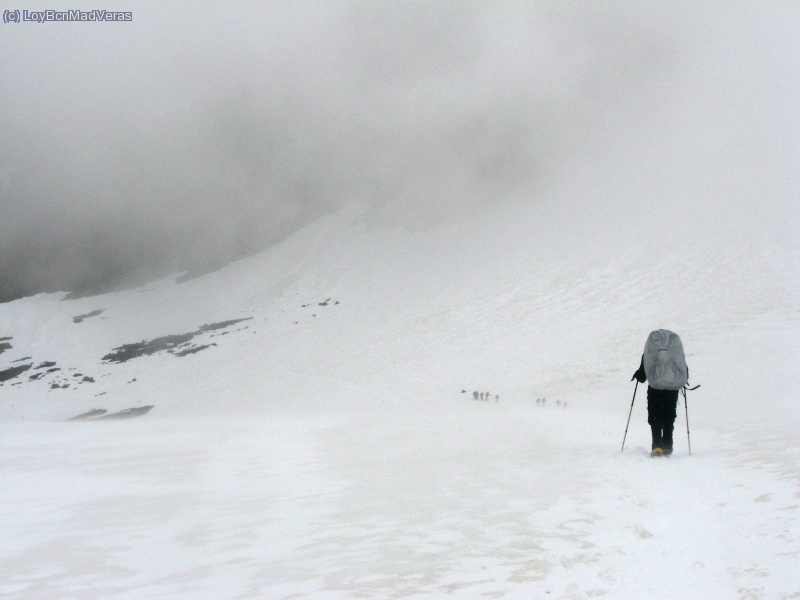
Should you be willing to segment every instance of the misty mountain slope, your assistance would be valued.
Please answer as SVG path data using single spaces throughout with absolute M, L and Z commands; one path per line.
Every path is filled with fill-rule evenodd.
M 677 330 L 685 339 L 694 378 L 721 392 L 706 398 L 711 406 L 723 401 L 722 391 L 748 397 L 778 387 L 778 402 L 787 404 L 797 376 L 780 371 L 794 360 L 800 258 L 795 99 L 795 39 L 779 11 L 736 10 L 724 19 L 712 7 L 671 14 L 600 10 L 597 25 L 566 9 L 532 9 L 529 21 L 561 32 L 578 46 L 544 45 L 536 31 L 516 32 L 542 50 L 541 64 L 521 79 L 505 45 L 489 45 L 455 81 L 443 62 L 440 77 L 371 81 L 363 101 L 383 100 L 377 112 L 363 111 L 369 125 L 363 132 L 345 115 L 332 115 L 319 139 L 295 135 L 292 118 L 275 130 L 246 116 L 269 113 L 255 99 L 257 84 L 219 125 L 226 134 L 250 130 L 255 146 L 282 135 L 290 147 L 275 146 L 262 160 L 291 165 L 289 182 L 239 155 L 229 176 L 250 165 L 259 177 L 238 188 L 199 185 L 192 173 L 211 171 L 204 160 L 187 169 L 155 152 L 156 169 L 111 203 L 126 215 L 134 208 L 148 214 L 145 241 L 175 226 L 204 259 L 228 257 L 234 233 L 307 224 L 264 252 L 176 286 L 170 277 L 136 290 L 62 302 L 56 293 L 0 305 L 0 337 L 13 347 L 0 354 L 0 371 L 30 364 L 27 372 L 3 383 L 0 416 L 60 419 L 106 401 L 109 408 L 157 403 L 153 415 L 199 411 L 261 411 L 307 404 L 359 402 L 449 402 L 460 389 L 494 388 L 510 402 L 542 394 L 582 395 L 595 404 L 627 380 L 648 330 L 661 326 Z M 468 48 L 526 19 L 510 8 L 493 17 L 480 11 L 451 33 Z M 180 358 L 160 352 L 121 363 L 103 361 L 116 347 L 156 340 L 179 345 Z M 93 191 L 73 200 L 105 230 L 126 231 L 116 250 L 137 263 L 127 229 L 95 206 Z M 185 176 L 214 196 L 197 204 L 191 193 L 152 193 L 151 185 L 181 188 Z M 752 369 L 752 351 L 759 345 L 773 358 Z M 329 113 L 325 84 L 308 98 Z M 720 335 L 735 353 L 714 363 Z M 184 155 L 182 138 L 166 142 L 170 158 Z M 475 106 L 451 89 L 479 91 Z M 201 328 L 238 319 L 251 319 L 221 330 Z M 322 65 L 351 66 L 334 52 Z M 362 199 L 313 221 L 317 215 L 344 204 L 344 198 Z M 67 383 L 79 374 L 96 380 L 78 387 Z M 191 143 L 214 154 L 219 148 L 203 139 Z M 487 30 L 483 18 L 499 18 L 500 31 Z M 4 221 L 15 237 L 30 229 Z M 17 214 L 24 221 L 37 218 L 34 208 Z M 47 262 L 33 279 L 59 266 Z M 78 272 L 96 263 L 88 253 Z M 345 153 L 340 165 L 329 144 Z M 41 190 L 60 189 L 48 178 Z M 340 100 L 353 94 L 334 86 Z M 192 111 L 182 117 L 200 128 Z M 761 43 L 770 30 L 776 44 Z M 109 187 L 131 184 L 128 176 Z
M 355 205 L 310 225 L 268 251 L 201 278 L 177 285 L 166 279 L 139 290 L 62 302 L 58 295 L 40 296 L 1 306 L 2 333 L 13 337 L 13 350 L 2 354 L 3 369 L 28 356 L 38 365 L 48 360 L 96 379 L 90 388 L 50 389 L 52 376 L 15 386 L 31 376 L 4 383 L 3 414 L 60 418 L 98 405 L 97 394 L 112 408 L 154 403 L 167 412 L 266 410 L 322 400 L 328 407 L 330 390 L 364 401 L 438 401 L 464 389 L 484 388 L 502 393 L 510 401 L 543 394 L 588 394 L 624 384 L 636 365 L 646 333 L 657 326 L 675 329 L 684 336 L 693 373 L 704 382 L 715 375 L 703 366 L 713 356 L 696 350 L 720 335 L 752 335 L 748 327 L 758 321 L 778 337 L 798 328 L 793 289 L 775 273 L 770 257 L 781 248 L 781 241 L 753 234 L 744 242 L 723 232 L 684 232 L 682 242 L 664 252 L 660 240 L 641 235 L 628 245 L 613 228 L 569 230 L 582 225 L 553 211 L 521 201 L 432 228 L 414 230 L 377 228 L 364 223 L 366 208 Z M 120 346 L 187 332 L 236 319 L 249 319 L 224 329 L 204 332 L 181 348 L 208 346 L 192 355 L 177 357 L 162 352 L 116 365 L 102 359 Z M 725 357 L 728 364 L 742 364 L 749 356 Z M 75 324 L 74 316 L 103 312 Z
M 800 599 L 800 437 L 800 311 L 800 134 L 800 3 L 614 3 L 334 2 L 202 6 L 136 4 L 127 23 L 15 23 L 0 39 L 0 302 L 0 340 L 0 597 L 16 600 L 331 598 Z M 648 332 L 661 326 L 681 333 L 696 389 L 678 407 L 673 456 L 651 460 L 645 387 L 631 382 Z M 94 416 L 145 414 L 133 420 L 65 421 L 94 409 Z M 138 289 L 68 300 L 58 289 L 83 295 L 151 281 Z M 619 451 L 630 411 L 625 451 Z M 247 256 L 213 273 L 207 269 Z
M 796 557 L 800 551 L 796 426 L 798 316 L 791 276 L 776 272 L 774 257 L 786 251 L 778 228 L 753 230 L 745 240 L 727 234 L 730 223 L 746 229 L 746 218 L 684 232 L 684 242 L 664 252 L 660 239 L 639 231 L 626 243 L 624 220 L 598 228 L 563 207 L 519 200 L 429 228 L 385 228 L 372 225 L 369 212 L 356 204 L 319 220 L 266 252 L 178 286 L 169 278 L 137 290 L 66 302 L 51 294 L 0 306 L 0 333 L 12 347 L 0 356 L 3 370 L 25 356 L 35 369 L 46 360 L 96 380 L 51 390 L 61 371 L 31 382 L 28 371 L 0 387 L 3 541 L 0 591 L 12 598 L 168 597 L 225 598 L 475 597 L 638 598 L 642 596 L 764 598 L 797 595 Z M 688 456 L 684 410 L 680 405 L 672 459 L 650 460 L 644 389 L 640 385 L 624 453 L 618 452 L 634 386 L 629 382 L 649 330 L 663 325 L 682 333 L 697 390 L 689 395 L 693 456 Z M 179 357 L 164 350 L 118 363 L 102 360 L 116 347 L 188 332 L 172 350 L 207 348 Z M 134 422 L 50 423 L 96 407 L 112 410 L 154 404 L 154 410 Z M 500 395 L 499 402 L 473 402 L 472 389 Z

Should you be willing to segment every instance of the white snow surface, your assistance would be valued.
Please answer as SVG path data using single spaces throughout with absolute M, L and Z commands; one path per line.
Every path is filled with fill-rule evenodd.
M 712 219 L 688 206 L 669 224 L 651 227 L 621 203 L 606 202 L 603 220 L 578 218 L 565 200 L 584 185 L 579 175 L 536 202 L 514 198 L 489 209 L 428 228 L 384 228 L 371 223 L 368 209 L 355 203 L 305 228 L 268 251 L 184 284 L 169 278 L 136 290 L 66 301 L 61 294 L 41 295 L 0 306 L 0 337 L 12 337 L 0 368 L 54 360 L 62 371 L 32 382 L 27 371 L 0 388 L 0 597 L 17 599 L 262 598 L 800 598 L 799 311 L 796 212 L 720 212 Z M 684 402 L 680 403 L 672 458 L 650 459 L 644 386 L 638 386 L 624 452 L 620 451 L 634 389 L 631 379 L 649 331 L 662 326 L 681 334 L 696 391 L 689 393 L 690 456 Z M 250 319 L 192 340 L 216 345 L 182 358 L 163 352 L 112 365 L 101 358 L 119 346 L 241 317 Z M 117 410 L 154 404 L 147 416 L 127 421 L 63 422 L 91 408 Z M 51 390 L 53 377 L 67 378 L 87 374 L 96 382 Z M 491 392 L 491 402 L 473 401 L 472 390 Z M 101 309 L 103 313 L 75 324 L 72 317 Z

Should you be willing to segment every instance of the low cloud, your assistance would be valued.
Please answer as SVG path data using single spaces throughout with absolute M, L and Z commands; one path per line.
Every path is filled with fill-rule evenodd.
M 759 58 L 743 65 L 740 50 L 765 44 L 778 17 L 741 6 L 741 18 L 726 21 L 735 28 L 717 33 L 712 9 L 662 8 L 660 4 L 425 2 L 305 2 L 132 6 L 132 23 L 5 25 L 0 44 L 0 141 L 0 301 L 42 291 L 99 292 L 176 271 L 209 269 L 264 248 L 352 198 L 371 204 L 376 222 L 416 226 L 434 223 L 524 193 L 536 201 L 537 190 L 552 184 L 609 140 L 609 131 L 627 121 L 653 123 L 664 100 L 702 89 L 704 73 L 716 73 L 726 84 L 710 88 L 712 101 L 732 91 L 744 91 L 747 81 L 730 83 L 730 71 L 747 72 Z M 727 62 L 715 66 L 695 54 L 712 32 L 723 45 L 744 40 L 740 49 L 711 48 L 710 55 Z M 779 73 L 797 65 L 774 65 Z

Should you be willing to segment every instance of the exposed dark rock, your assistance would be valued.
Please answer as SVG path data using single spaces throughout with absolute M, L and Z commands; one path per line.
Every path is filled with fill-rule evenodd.
M 89 376 L 84 376 L 80 383 L 93 383 L 95 382 L 94 378 L 93 378 Z
M 98 417 L 98 420 L 103 420 L 114 419 L 116 420 L 129 419 L 145 415 L 155 406 L 150 405 L 148 406 L 138 407 L 126 409 L 118 412 Z
M 32 364 L 28 364 L 9 368 L 4 370 L 0 371 L 0 382 L 8 381 L 16 377 L 30 369 L 32 366 Z
M 186 349 L 174 353 L 176 357 L 181 357 L 196 353 L 208 348 L 212 346 L 216 346 L 216 344 L 210 344 L 190 347 Z
M 42 363 L 36 367 L 34 368 L 39 369 L 52 367 L 56 365 L 56 363 L 51 361 L 47 361 Z
M 0 338 L 0 342 L 5 342 L 9 341 L 13 339 L 13 337 L 9 336 L 4 337 Z
M 55 367 L 47 370 L 47 373 L 51 373 L 59 371 L 61 371 L 61 368 Z
M 175 352 L 176 348 L 188 342 L 198 335 L 208 332 L 226 328 L 243 321 L 253 319 L 249 318 L 238 319 L 203 325 L 196 331 L 183 334 L 171 335 L 131 344 L 126 344 L 115 349 L 110 353 L 104 356 L 102 360 L 113 363 L 122 363 L 135 358 L 152 354 L 162 351 L 168 351 L 177 356 L 186 356 L 181 352 Z M 222 336 L 229 332 L 222 332 Z
M 111 353 L 103 356 L 102 360 L 114 363 L 123 363 L 134 358 L 153 354 L 157 352 L 169 349 L 189 341 L 196 335 L 196 331 L 191 333 L 166 336 L 150 340 L 145 340 L 139 343 L 127 344 L 114 349 Z
M 0 354 L 1 354 L 7 350 L 9 350 L 13 348 L 14 347 L 10 344 L 6 342 L 2 342 L 1 344 L 0 342 Z
M 328 306 L 331 302 L 333 298 L 328 298 L 324 300 L 324 301 L 316 303 L 317 306 L 320 306 L 324 307 Z M 305 308 L 313 305 L 309 303 L 310 304 L 305 304 L 301 305 L 301 308 Z M 334 305 L 338 305 L 339 301 L 338 300 L 334 302 Z
M 10 362 L 14 363 L 21 362 L 28 360 L 29 360 L 33 357 L 27 356 L 29 357 L 24 357 Z
M 94 317 L 99 315 L 103 313 L 105 309 L 98 309 L 85 314 L 73 317 L 73 322 L 77 324 L 88 318 Z
M 46 374 L 42 372 L 35 374 L 30 376 L 29 379 L 31 381 L 35 381 L 41 378 Z
M 93 409 L 85 413 L 78 415 L 66 420 L 69 421 L 74 421 L 85 420 L 100 416 L 108 412 L 106 409 Z
M 151 411 L 154 405 L 130 408 L 115 413 L 107 414 L 107 409 L 94 409 L 71 418 L 66 421 L 103 420 L 118 420 L 129 419 L 145 415 Z
M 232 320 L 209 324 L 203 325 L 199 328 L 199 332 L 204 332 L 216 330 L 226 328 L 241 322 L 249 320 L 252 320 L 252 316 L 247 318 L 244 318 Z

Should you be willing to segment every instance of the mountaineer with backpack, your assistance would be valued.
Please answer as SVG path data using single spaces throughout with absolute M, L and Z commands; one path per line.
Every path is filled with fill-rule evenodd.
M 651 456 L 671 455 L 673 447 L 673 431 L 679 391 L 686 386 L 689 375 L 681 340 L 677 334 L 667 330 L 661 329 L 649 333 L 639 369 L 634 374 L 631 380 L 635 379 L 640 383 L 649 382 L 647 393 L 648 419 L 652 434 L 652 447 Z

